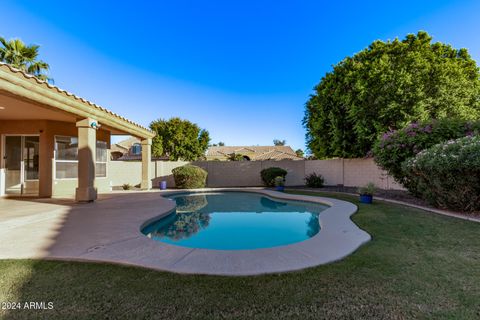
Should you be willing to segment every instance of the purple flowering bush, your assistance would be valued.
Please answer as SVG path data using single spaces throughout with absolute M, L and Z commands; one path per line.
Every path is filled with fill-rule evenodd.
M 410 181 L 415 183 L 417 191 L 421 197 L 433 205 L 442 208 L 462 211 L 467 212 L 480 212 L 480 135 L 475 136 L 469 136 L 458 139 L 440 143 L 420 152 L 415 156 L 405 161 L 402 166 L 404 172 Z
M 417 189 L 416 181 L 412 181 L 409 175 L 406 175 L 402 167 L 403 163 L 407 160 L 413 157 L 423 150 L 442 142 L 467 136 L 472 136 L 480 134 L 480 121 L 469 121 L 454 119 L 444 119 L 440 120 L 432 120 L 421 122 L 414 122 L 399 130 L 387 132 L 380 136 L 373 148 L 373 152 L 376 163 L 393 177 L 414 195 L 420 195 Z

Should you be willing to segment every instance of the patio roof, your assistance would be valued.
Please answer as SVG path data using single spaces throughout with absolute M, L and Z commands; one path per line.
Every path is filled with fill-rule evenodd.
M 96 119 L 100 124 L 115 134 L 129 134 L 141 138 L 153 138 L 156 133 L 132 121 L 96 104 L 37 78 L 11 66 L 4 63 L 0 63 L 0 93 L 2 93 L 2 98 L 0 108 L 0 119 L 10 120 L 39 119 L 39 117 L 47 117 L 57 120 L 69 122 L 75 122 L 79 119 L 88 117 Z M 28 104 L 30 112 L 26 112 L 20 108 L 22 102 Z M 10 103 L 14 102 L 15 98 L 15 107 Z

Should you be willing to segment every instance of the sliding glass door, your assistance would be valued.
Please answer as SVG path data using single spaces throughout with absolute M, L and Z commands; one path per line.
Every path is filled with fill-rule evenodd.
M 5 192 L 8 194 L 38 194 L 39 178 L 39 136 L 34 136 L 6 135 L 4 138 L 4 150 L 3 154 L 5 173 Z

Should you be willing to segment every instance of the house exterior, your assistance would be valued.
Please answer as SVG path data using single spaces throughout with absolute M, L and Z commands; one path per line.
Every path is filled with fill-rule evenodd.
M 141 160 L 141 140 L 135 137 L 130 137 L 130 138 L 120 141 L 111 145 L 111 160 Z
M 120 141 L 116 143 L 112 144 L 111 148 L 110 155 L 111 160 L 126 161 L 142 161 L 142 147 L 141 140 L 135 137 L 130 137 L 130 138 Z M 170 157 L 166 156 L 162 156 L 158 157 L 156 156 L 152 156 L 152 160 L 157 160 L 168 161 Z
M 142 172 L 141 185 L 142 189 L 151 189 L 150 172 L 150 160 L 151 140 L 155 134 L 151 131 L 102 107 L 25 73 L 6 64 L 0 62 L 0 195 L 35 195 L 41 197 L 58 197 L 75 195 L 76 201 L 94 201 L 97 197 L 97 192 L 109 191 L 111 186 L 109 181 L 110 139 L 112 135 L 130 135 L 138 138 L 142 146 Z
M 206 160 L 217 160 L 224 161 L 229 160 L 233 155 L 246 161 L 278 160 L 302 160 L 303 158 L 297 156 L 294 150 L 289 146 L 213 146 L 208 148 L 206 155 Z

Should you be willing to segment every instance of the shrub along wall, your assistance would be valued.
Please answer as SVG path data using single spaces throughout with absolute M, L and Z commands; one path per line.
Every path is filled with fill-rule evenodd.
M 172 170 L 172 173 L 174 177 L 175 184 L 178 188 L 187 189 L 202 188 L 206 187 L 206 181 L 208 172 L 202 168 L 189 164 L 183 166 L 177 167 Z
M 416 185 L 416 189 L 420 196 L 432 204 L 438 207 L 469 212 L 480 211 L 480 136 L 472 136 L 449 141 L 438 144 L 419 153 L 414 157 L 406 161 L 403 165 L 403 170 L 410 181 Z
M 305 176 L 314 172 L 323 176 L 325 180 L 325 185 L 361 186 L 371 181 L 383 189 L 403 189 L 401 185 L 394 182 L 393 178 L 389 176 L 375 164 L 372 158 L 365 159 L 343 159 L 294 161 L 290 160 L 278 161 L 200 161 L 191 163 L 204 169 L 208 172 L 207 181 L 207 187 L 227 187 L 264 186 L 260 177 L 261 170 L 270 167 L 279 167 L 287 170 L 286 186 L 305 186 Z M 141 162 L 110 161 L 108 178 L 113 186 L 119 186 L 125 183 L 135 185 L 140 182 L 141 174 Z M 152 185 L 157 188 L 161 180 L 166 180 L 169 187 L 175 186 L 171 169 L 187 164 L 189 162 L 177 161 L 152 161 Z
M 439 143 L 449 140 L 474 135 L 480 133 L 480 121 L 467 121 L 455 119 L 446 119 L 442 120 L 431 120 L 420 123 L 415 122 L 400 130 L 392 131 L 386 133 L 381 136 L 374 148 L 375 162 L 413 193 L 418 195 L 421 190 L 417 190 L 416 181 L 411 181 L 410 176 L 405 173 L 402 166 L 406 160 L 413 157 L 421 151 Z

